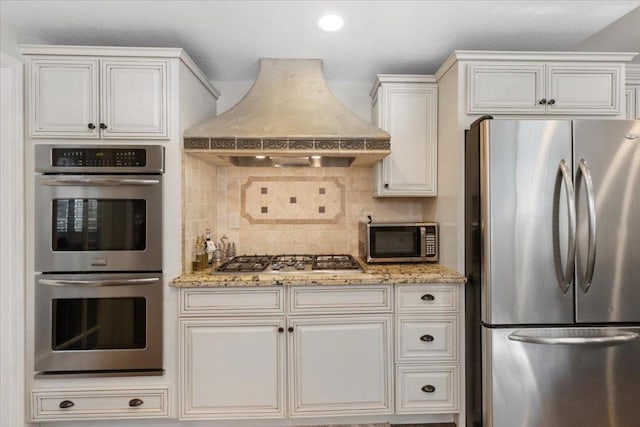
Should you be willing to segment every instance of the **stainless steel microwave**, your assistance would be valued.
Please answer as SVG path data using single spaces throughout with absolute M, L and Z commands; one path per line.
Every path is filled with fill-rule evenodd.
M 374 223 L 360 222 L 359 229 L 359 254 L 367 263 L 386 262 L 433 262 L 438 261 L 439 246 L 438 223 L 426 222 L 400 223 Z

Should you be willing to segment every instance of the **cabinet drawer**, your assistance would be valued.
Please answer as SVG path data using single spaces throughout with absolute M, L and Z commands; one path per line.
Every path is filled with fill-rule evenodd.
M 398 362 L 422 360 L 435 361 L 457 361 L 457 346 L 458 315 L 452 315 L 422 316 L 396 315 L 396 328 L 397 351 L 396 358 Z
M 443 413 L 458 412 L 458 369 L 457 365 L 428 367 L 418 366 L 407 366 L 399 365 L 397 369 L 396 396 L 396 414 Z
M 56 391 L 48 390 L 32 391 L 33 421 L 84 419 L 140 418 L 157 418 L 168 417 L 168 388 L 155 388 L 153 389 L 123 389 L 111 390 L 79 389 Z
M 225 315 L 241 314 L 249 311 L 252 315 L 259 314 L 279 314 L 284 312 L 284 293 L 283 288 L 272 288 L 253 287 L 249 288 L 227 288 L 193 289 L 182 289 L 180 293 L 180 316 L 197 316 L 206 314 Z
M 337 313 L 379 312 L 388 312 L 392 310 L 390 286 L 375 285 L 371 286 L 364 285 L 345 288 L 344 286 L 291 287 L 290 311 L 294 313 L 307 312 Z
M 458 285 L 414 285 L 410 286 L 396 286 L 396 311 L 400 313 L 409 312 L 429 313 L 432 312 L 454 312 L 458 311 Z

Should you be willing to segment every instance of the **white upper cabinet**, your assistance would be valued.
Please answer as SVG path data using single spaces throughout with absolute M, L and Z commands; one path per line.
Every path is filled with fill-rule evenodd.
M 31 68 L 31 93 L 30 112 L 31 136 L 91 138 L 98 138 L 98 59 L 82 60 L 37 59 L 32 61 Z
M 616 115 L 621 113 L 621 77 L 624 65 L 602 65 L 586 63 L 573 63 L 569 62 L 547 63 L 536 61 L 515 61 L 507 63 L 469 63 L 468 71 L 467 114 L 546 114 L 589 115 Z
M 640 65 L 632 64 L 627 64 L 626 69 L 626 84 L 625 88 L 626 112 L 626 119 L 632 120 L 633 119 L 640 119 Z
M 636 89 L 632 87 L 628 87 L 625 90 L 625 96 L 626 114 L 625 118 L 631 120 L 636 118 L 636 107 L 635 103 L 636 93 Z
M 391 154 L 376 165 L 374 171 L 374 195 L 381 197 L 416 197 L 437 195 L 437 87 L 433 76 L 391 75 L 379 75 L 371 94 L 373 101 L 373 122 L 391 134 Z
M 545 112 L 545 105 L 539 102 L 544 98 L 544 65 L 529 65 L 525 64 L 517 65 L 503 64 L 505 65 L 469 65 L 469 90 L 468 113 L 530 113 L 537 114 Z
M 167 136 L 166 129 L 167 118 L 166 97 L 166 77 L 167 61 L 108 60 L 102 61 L 101 102 L 101 109 L 103 121 L 106 126 L 103 130 L 102 137 L 109 138 L 163 137 Z
M 31 59 L 30 130 L 30 137 L 61 138 L 126 138 L 163 139 L 168 137 L 167 126 L 167 61 L 126 58 L 116 59 L 84 58 L 60 58 L 52 56 Z

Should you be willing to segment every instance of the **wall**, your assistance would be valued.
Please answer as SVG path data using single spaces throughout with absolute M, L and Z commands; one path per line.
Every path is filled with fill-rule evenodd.
M 595 34 L 591 36 L 576 46 L 576 50 L 581 51 L 597 51 L 640 52 L 640 6 L 633 10 L 619 19 Z M 640 64 L 640 55 L 637 55 L 631 62 Z

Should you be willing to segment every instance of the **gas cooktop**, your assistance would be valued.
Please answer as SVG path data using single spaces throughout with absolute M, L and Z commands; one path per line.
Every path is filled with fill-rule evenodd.
M 237 256 L 227 261 L 215 269 L 212 273 L 275 273 L 357 273 L 362 272 L 360 265 L 351 255 L 339 254 L 341 255 L 286 255 L 247 255 Z

